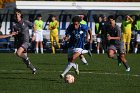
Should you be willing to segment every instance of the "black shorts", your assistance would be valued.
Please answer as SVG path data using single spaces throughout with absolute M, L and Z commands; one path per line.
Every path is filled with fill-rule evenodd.
M 30 45 L 30 43 L 26 42 L 22 43 L 21 43 L 17 45 L 17 49 L 21 47 L 25 49 L 26 52 L 27 50 Z

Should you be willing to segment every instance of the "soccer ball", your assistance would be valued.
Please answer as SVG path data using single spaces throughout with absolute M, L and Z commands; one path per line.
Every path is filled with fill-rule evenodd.
M 65 82 L 70 84 L 73 83 L 74 83 L 74 79 L 75 79 L 73 75 L 69 74 L 67 74 L 65 78 Z

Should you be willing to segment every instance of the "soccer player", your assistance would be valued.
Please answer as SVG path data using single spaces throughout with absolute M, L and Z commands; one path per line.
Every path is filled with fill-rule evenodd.
M 130 71 L 130 68 L 127 61 L 125 57 L 125 52 L 124 45 L 122 44 L 124 44 L 121 39 L 122 39 L 121 36 L 121 28 L 117 25 L 116 24 L 115 19 L 112 15 L 109 19 L 110 19 L 110 27 L 108 33 L 107 38 L 109 42 L 108 53 L 108 57 L 111 58 L 115 58 L 115 54 L 117 49 L 119 53 L 119 56 L 117 56 L 118 63 L 119 65 L 121 61 L 124 65 L 126 69 L 126 71 Z
M 133 20 L 128 14 L 125 18 L 125 19 L 122 23 L 122 34 L 124 45 L 124 49 L 125 47 L 127 54 L 129 52 L 130 48 L 130 44 L 132 31 L 131 31 Z
M 88 32 L 88 33 L 90 37 L 89 39 L 88 36 L 86 41 L 89 43 L 89 51 L 87 51 L 88 54 L 91 58 L 92 55 L 90 50 L 92 49 L 92 31 L 89 27 Z M 85 25 L 87 25 L 87 23 L 84 19 L 85 15 L 84 17 L 84 14 L 82 14 L 78 16 L 81 18 L 80 24 Z M 81 61 L 86 65 L 88 65 L 88 63 L 86 59 L 82 53 L 80 56 L 79 56 Z
M 50 39 L 51 43 L 52 53 L 55 54 L 55 52 L 54 41 L 55 41 L 58 48 L 60 48 L 59 40 L 58 35 L 58 28 L 59 24 L 57 20 L 56 21 L 56 16 L 54 15 L 52 15 L 50 24 L 49 25 L 50 35 Z
M 18 57 L 20 57 L 27 66 L 29 68 L 32 70 L 32 74 L 35 74 L 36 73 L 36 69 L 31 63 L 27 55 L 27 49 L 29 46 L 30 45 L 29 40 L 29 28 L 27 27 L 32 26 L 34 25 L 30 22 L 26 20 L 23 20 L 23 16 L 21 10 L 17 9 L 15 11 L 15 15 L 16 19 L 14 23 L 13 21 L 12 28 L 12 32 L 17 32 L 17 40 L 18 38 L 17 43 L 17 51 L 16 53 Z
M 136 20 L 135 28 L 136 38 L 135 44 L 134 53 L 136 54 L 138 50 L 138 46 L 140 42 L 140 17 L 139 15 L 138 20 Z
M 87 25 L 84 25 L 80 24 L 80 20 L 81 20 L 79 16 L 74 16 L 76 17 L 73 17 L 72 21 L 73 23 L 69 25 L 69 26 L 66 31 L 65 41 L 68 41 L 69 40 L 68 56 L 68 64 L 67 64 L 65 69 L 64 72 L 59 76 L 62 78 L 64 78 L 66 74 L 72 67 L 74 68 L 77 75 L 79 74 L 78 63 L 77 65 L 74 61 L 82 54 L 88 51 L 89 50 L 83 50 L 85 38 L 86 35 L 88 38 L 88 29 Z
M 101 27 L 102 27 L 102 17 L 100 16 L 98 17 L 98 22 L 97 23 L 95 23 L 95 32 L 97 37 L 97 54 L 99 54 L 100 53 L 101 42 L 102 42 L 101 33 L 102 33 L 102 30 Z M 102 47 L 102 53 L 104 54 L 104 48 Z M 103 45 L 102 45 L 103 46 Z
M 43 40 L 43 23 L 41 14 L 38 14 L 37 16 L 37 20 L 35 20 L 34 25 L 34 36 L 36 39 L 36 51 L 37 55 L 39 51 L 39 44 L 40 46 L 41 54 L 43 54 L 43 42 L 42 44 Z

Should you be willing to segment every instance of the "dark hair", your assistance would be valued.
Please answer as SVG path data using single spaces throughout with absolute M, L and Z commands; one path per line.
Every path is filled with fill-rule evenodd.
M 110 19 L 116 20 L 115 16 L 112 15 L 107 18 Z
M 37 17 L 42 17 L 42 15 L 41 14 L 37 14 Z
M 80 24 L 81 18 L 78 16 L 76 16 L 72 18 L 72 22 L 74 23 L 75 22 L 79 22 Z
M 16 12 L 20 13 L 21 14 L 21 18 L 23 18 L 23 15 L 20 9 L 15 9 L 14 12 L 14 16 L 16 20 Z

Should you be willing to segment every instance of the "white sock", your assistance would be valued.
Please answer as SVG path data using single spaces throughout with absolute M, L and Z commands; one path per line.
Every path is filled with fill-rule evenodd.
M 99 54 L 99 50 L 97 48 L 97 54 Z
M 102 50 L 102 54 L 104 54 L 104 50 Z
M 138 50 L 136 47 L 134 53 L 137 53 L 137 49 Z
M 63 73 L 62 74 L 64 75 L 69 72 L 70 69 L 72 68 L 73 64 L 72 62 L 68 62 L 68 63 Z
M 77 69 L 76 63 L 72 63 L 74 69 Z
M 41 48 L 41 52 L 43 55 L 43 48 Z
M 86 64 L 87 62 L 87 61 L 84 57 L 80 59 L 82 60 L 81 61 Z
M 36 53 L 40 52 L 38 50 L 40 49 L 36 48 Z
M 82 50 L 81 54 L 82 53 L 83 54 L 88 53 L 88 50 Z

